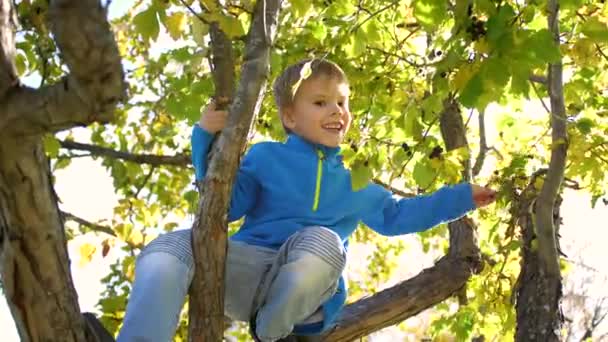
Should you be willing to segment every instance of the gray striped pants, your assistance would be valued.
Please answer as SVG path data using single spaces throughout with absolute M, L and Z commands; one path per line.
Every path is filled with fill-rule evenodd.
M 224 310 L 226 316 L 234 320 L 247 321 L 257 311 L 256 334 L 262 341 L 274 341 L 289 335 L 295 325 L 323 321 L 323 314 L 319 306 L 335 293 L 337 282 L 345 266 L 346 256 L 341 240 L 337 234 L 325 227 L 309 227 L 301 230 L 290 237 L 278 251 L 235 241 L 229 241 L 226 261 Z M 193 259 L 191 249 L 190 230 L 181 230 L 162 235 L 150 243 L 138 257 L 135 273 L 135 278 L 122 328 L 117 341 L 170 341 L 175 332 L 181 310 L 194 273 Z

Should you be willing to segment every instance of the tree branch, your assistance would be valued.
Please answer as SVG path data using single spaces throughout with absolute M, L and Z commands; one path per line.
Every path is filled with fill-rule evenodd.
M 74 215 L 68 212 L 62 211 L 61 214 L 63 215 L 64 219 L 78 223 L 79 225 L 87 227 L 89 230 L 106 234 L 116 237 L 117 236 L 113 229 L 110 227 L 97 224 L 84 219 Z
M 530 81 L 534 83 L 538 83 L 546 85 L 547 84 L 547 80 L 546 77 L 538 75 L 536 75 L 532 74 L 531 76 L 530 74 L 529 81 Z
M 480 172 L 483 166 L 487 152 L 489 149 L 487 145 L 486 139 L 485 122 L 485 111 L 480 111 L 479 114 L 479 125 L 480 145 L 480 149 L 472 170 L 473 177 L 477 176 Z
M 124 160 L 140 164 L 148 164 L 154 166 L 168 165 L 185 167 L 191 164 L 191 156 L 188 154 L 179 154 L 171 156 L 147 154 L 135 154 L 127 152 L 117 151 L 113 149 L 91 144 L 81 143 L 69 140 L 59 140 L 61 147 L 71 150 L 87 151 L 94 155 Z
M 379 179 L 375 178 L 372 181 L 377 184 L 383 187 L 394 194 L 396 194 L 404 198 L 415 197 L 416 195 L 412 193 L 408 193 L 402 190 L 398 189 L 394 187 L 389 184 L 385 183 Z
M 127 152 L 118 151 L 108 148 L 96 145 L 76 142 L 69 140 L 59 140 L 61 147 L 71 150 L 87 151 L 91 153 L 84 156 L 101 156 L 123 160 L 140 164 L 147 164 L 153 166 L 164 166 L 168 165 L 172 166 L 185 167 L 191 165 L 191 154 L 179 154 L 171 156 L 163 155 L 141 154 L 135 154 Z M 373 182 L 398 195 L 404 197 L 413 197 L 415 194 L 405 192 L 379 180 L 374 178 Z
M 43 87 L 37 90 L 26 87 L 17 88 L 7 94 L 2 103 L 4 115 L 0 117 L 0 133 L 15 135 L 29 135 L 58 131 L 95 122 L 106 123 L 112 119 L 116 106 L 125 96 L 126 86 L 119 53 L 112 31 L 106 17 L 106 11 L 97 0 L 51 0 L 49 11 L 50 28 L 64 60 L 71 73 L 56 84 Z
M 555 228 L 553 224 L 553 210 L 564 176 L 568 142 L 566 122 L 566 115 L 563 92 L 562 71 L 562 66 L 561 61 L 549 65 L 548 72 L 548 86 L 551 108 L 550 120 L 552 129 L 552 139 L 551 156 L 548 172 L 537 201 L 535 216 L 539 247 L 539 253 L 542 261 L 550 278 L 559 278 L 560 272 L 555 234 Z M 559 21 L 557 0 L 548 0 L 548 24 L 555 43 L 559 45 Z
M 192 231 L 192 243 L 196 269 L 190 290 L 189 323 L 189 337 L 191 341 L 220 341 L 224 330 L 224 309 L 223 296 L 227 230 L 226 216 L 233 182 L 236 172 L 240 153 L 246 142 L 248 132 L 253 118 L 260 109 L 269 67 L 270 44 L 274 40 L 281 0 L 257 0 L 254 13 L 247 37 L 240 83 L 228 111 L 229 115 L 227 126 L 221 133 L 218 140 L 214 145 L 211 159 L 205 179 L 201 186 L 201 199 Z M 226 82 L 229 86 L 223 89 L 222 83 L 216 83 L 216 96 L 231 98 L 232 83 Z M 214 81 L 225 82 L 220 73 L 222 69 L 216 66 L 214 70 Z M 221 63 L 220 56 L 214 55 L 213 62 Z M 212 50 L 214 54 L 221 49 L 215 45 Z M 233 71 L 234 65 L 225 65 Z M 212 44 L 215 42 L 212 34 Z

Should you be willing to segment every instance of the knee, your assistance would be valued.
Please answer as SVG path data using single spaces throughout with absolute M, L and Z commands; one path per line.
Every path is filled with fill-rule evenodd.
M 346 264 L 346 253 L 341 239 L 339 235 L 333 231 L 327 228 L 318 226 L 320 227 L 310 227 L 303 230 L 298 240 L 294 249 L 304 250 L 319 257 L 336 269 L 340 272 L 343 270 Z
M 189 268 L 192 268 L 194 264 L 192 251 L 190 230 L 180 230 L 161 235 L 148 244 L 142 251 L 137 259 L 140 259 L 147 255 L 157 253 L 164 253 L 169 254 L 178 259 Z

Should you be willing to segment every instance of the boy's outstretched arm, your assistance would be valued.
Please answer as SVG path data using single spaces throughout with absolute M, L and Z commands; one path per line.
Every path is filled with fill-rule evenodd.
M 467 183 L 462 183 L 457 185 L 444 187 L 431 194 L 423 196 L 418 196 L 411 198 L 395 199 L 390 192 L 380 186 L 374 185 L 371 204 L 362 219 L 364 223 L 374 230 L 384 235 L 398 235 L 423 231 L 443 223 L 456 220 L 475 208 L 486 206 L 494 201 L 496 193 L 492 190 Z
M 211 102 L 204 110 L 198 123 L 194 125 L 191 138 L 192 150 L 192 160 L 195 171 L 196 180 L 200 181 L 204 179 L 207 169 L 208 154 L 215 134 L 220 131 L 225 127 L 228 113 L 225 111 L 216 110 L 215 103 Z M 242 160 L 233 185 L 232 195 L 229 209 L 228 218 L 229 222 L 239 219 L 251 209 L 255 203 L 255 199 L 259 190 L 259 185 L 255 177 L 255 165 L 252 157 L 253 147 Z

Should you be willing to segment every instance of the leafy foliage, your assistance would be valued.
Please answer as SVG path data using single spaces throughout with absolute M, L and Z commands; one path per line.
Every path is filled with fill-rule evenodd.
M 431 0 L 360 1 L 344 0 L 292 0 L 284 5 L 277 40 L 270 60 L 272 80 L 287 65 L 307 57 L 326 57 L 339 63 L 349 76 L 352 89 L 353 128 L 343 147 L 344 163 L 353 170 L 353 185 L 356 189 L 375 177 L 412 193 L 429 193 L 445 183 L 459 182 L 462 159 L 474 159 L 480 147 L 478 131 L 470 117 L 484 111 L 493 137 L 484 168 L 476 180 L 500 189 L 497 205 L 477 214 L 482 252 L 492 260 L 468 285 L 468 304 L 459 306 L 449 301 L 435 308 L 436 318 L 429 333 L 437 336 L 449 330 L 459 341 L 482 334 L 488 338 L 512 336 L 515 320 L 511 299 L 519 268 L 518 235 L 514 219 L 517 198 L 532 172 L 547 165 L 550 149 L 548 136 L 547 91 L 544 84 L 531 81 L 537 76 L 544 77 L 547 63 L 562 59 L 565 66 L 564 90 L 568 115 L 569 138 L 568 183 L 594 195 L 594 203 L 606 194 L 608 155 L 607 45 L 608 41 L 608 5 L 602 1 L 572 0 L 562 2 L 560 47 L 553 42 L 547 27 L 545 1 Z M 160 154 L 189 153 L 190 126 L 198 119 L 201 107 L 214 92 L 209 65 L 209 22 L 217 21 L 236 46 L 236 70 L 242 63 L 243 38 L 249 24 L 253 1 L 225 1 L 221 7 L 215 1 L 139 0 L 123 15 L 112 22 L 128 74 L 130 101 L 123 106 L 112 125 L 95 125 L 88 130 L 93 144 L 136 154 Z M 103 281 L 107 287 L 98 303 L 108 329 L 118 330 L 129 292 L 137 250 L 161 232 L 171 230 L 196 211 L 197 195 L 192 185 L 192 170 L 187 166 L 154 166 L 97 156 L 113 177 L 115 190 L 120 198 L 111 224 L 116 237 L 100 237 L 100 246 L 86 245 L 80 250 L 86 260 L 98 249 L 120 256 Z M 20 76 L 39 75 L 43 82 L 58 79 L 63 67 L 45 24 L 46 1 L 19 1 L 18 12 L 21 28 L 18 37 L 17 65 Z M 370 272 L 367 279 L 351 285 L 353 299 L 375 291 L 398 266 L 394 261 L 404 248 L 399 241 L 382 238 L 362 228 L 352 239 L 374 250 L 368 260 Z M 456 95 L 466 116 L 470 149 L 444 153 L 439 128 L 439 115 L 449 94 Z M 269 93 L 254 127 L 255 132 L 278 140 L 285 136 Z M 44 143 L 55 169 L 66 167 L 74 155 L 51 136 Z M 446 249 L 446 228 L 439 228 L 419 235 L 426 252 L 432 253 Z M 187 332 L 182 326 L 177 332 L 180 339 Z

